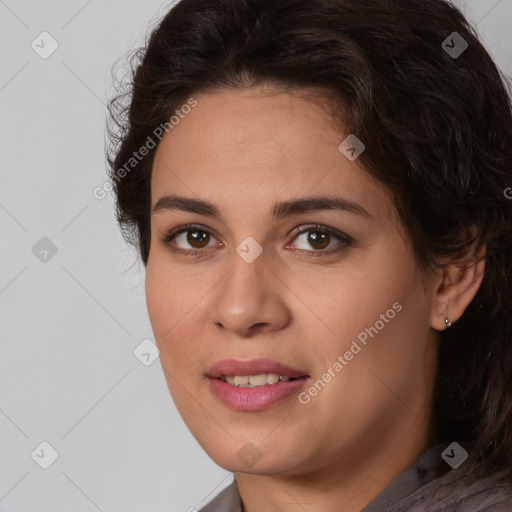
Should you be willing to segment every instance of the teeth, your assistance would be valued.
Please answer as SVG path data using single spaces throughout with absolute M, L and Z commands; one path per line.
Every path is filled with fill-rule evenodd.
M 278 382 L 279 382 L 280 378 L 278 374 L 266 374 L 266 383 L 269 384 L 274 384 Z
M 257 374 L 259 375 L 254 375 L 249 377 L 249 384 L 253 385 L 258 386 L 266 385 L 266 374 Z
M 261 374 L 246 376 L 226 376 L 221 378 L 229 384 L 234 385 L 240 387 L 258 387 L 276 383 L 281 381 L 282 382 L 286 382 L 291 380 L 289 376 L 280 375 L 275 373 L 271 373 L 267 374 Z
M 234 384 L 238 386 L 245 385 L 247 385 L 249 382 L 249 376 L 234 376 Z

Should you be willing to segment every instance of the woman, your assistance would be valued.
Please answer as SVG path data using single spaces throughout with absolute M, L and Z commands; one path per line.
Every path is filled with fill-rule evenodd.
M 110 110 L 118 129 L 111 129 L 110 169 L 117 200 L 118 220 L 127 239 L 137 246 L 146 269 L 147 306 L 170 394 L 191 432 L 215 463 L 234 473 L 235 481 L 202 511 L 479 511 L 512 511 L 512 299 L 510 291 L 512 252 L 512 124 L 511 103 L 501 75 L 460 11 L 442 0 L 182 0 L 165 16 L 134 63 L 133 82 L 127 94 L 111 101 Z

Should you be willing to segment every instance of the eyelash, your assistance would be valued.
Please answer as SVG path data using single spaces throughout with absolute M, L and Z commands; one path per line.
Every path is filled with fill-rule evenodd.
M 299 250 L 304 253 L 305 257 L 312 258 L 328 256 L 339 252 L 353 243 L 353 239 L 349 236 L 333 228 L 317 224 L 302 226 L 293 231 L 293 241 L 301 234 L 311 232 L 319 232 L 328 233 L 343 243 L 335 247 L 327 250 L 311 250 L 313 251 Z M 168 232 L 160 241 L 165 247 L 169 249 L 172 253 L 191 257 L 200 255 L 205 253 L 205 249 L 196 249 L 186 250 L 174 247 L 171 244 L 172 240 L 177 236 L 185 232 L 194 230 L 203 232 L 212 235 L 212 233 L 199 224 L 187 224 Z

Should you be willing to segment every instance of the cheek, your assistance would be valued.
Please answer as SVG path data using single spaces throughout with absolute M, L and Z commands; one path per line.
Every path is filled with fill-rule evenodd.
M 145 288 L 148 313 L 156 343 L 161 352 L 160 357 L 163 366 L 170 371 L 173 370 L 174 364 L 179 358 L 179 345 L 176 333 L 180 326 L 179 320 L 183 315 L 183 288 L 170 272 L 166 272 L 162 265 L 158 265 L 158 261 L 155 257 L 147 266 Z M 172 351 L 174 357 L 169 357 Z
M 330 419 L 329 424 L 350 424 L 346 432 L 348 437 L 356 432 L 366 433 L 368 428 L 382 420 L 385 425 L 396 414 L 400 414 L 404 403 L 414 410 L 416 406 L 414 395 L 423 386 L 428 372 L 427 365 L 429 305 L 413 260 L 394 251 L 393 258 L 386 258 L 383 253 L 371 263 L 366 261 L 365 269 L 355 265 L 349 273 L 340 274 L 339 279 L 331 281 L 332 292 L 319 298 L 318 306 L 324 314 L 323 318 L 330 328 L 331 334 L 322 339 L 317 338 L 316 346 L 321 356 L 315 362 L 315 375 L 319 377 L 330 369 L 335 376 L 320 394 L 323 398 L 312 400 L 311 406 L 319 409 L 319 415 Z M 344 359 L 340 364 L 339 355 Z
M 389 385 L 401 385 L 408 382 L 424 363 L 424 357 L 429 331 L 429 303 L 416 267 L 413 255 L 397 244 L 389 244 L 380 251 L 375 251 L 370 258 L 353 265 L 329 283 L 330 293 L 317 296 L 319 300 L 317 304 L 319 315 L 329 327 L 330 333 L 318 346 L 322 354 L 321 366 L 331 367 L 338 357 L 346 355 L 347 365 L 341 371 L 349 380 L 338 379 L 338 385 L 350 385 L 357 389 L 366 384 L 370 369 L 377 375 L 381 375 Z
M 404 316 L 403 312 L 396 311 L 410 302 L 412 298 L 418 299 L 418 284 L 414 264 L 404 255 L 395 252 L 391 257 L 385 252 L 381 252 L 350 266 L 329 282 L 330 293 L 317 295 L 323 304 L 322 308 L 338 339 L 352 339 L 372 326 L 377 322 L 379 330 L 387 330 L 390 325 L 399 323 Z M 392 308 L 395 303 L 400 304 Z M 384 314 L 384 320 L 380 319 Z
M 184 280 L 177 267 L 170 264 L 168 259 L 157 248 L 149 258 L 146 270 L 145 288 L 147 308 L 155 335 L 163 341 L 162 336 L 169 332 L 169 338 L 174 330 L 173 326 L 193 307 L 194 299 L 197 303 L 197 282 Z
M 179 375 L 181 380 L 194 372 L 194 362 L 202 349 L 201 345 L 202 339 L 199 332 L 201 322 L 198 316 L 201 312 L 199 301 L 203 294 L 200 279 L 183 280 L 175 268 L 171 268 L 166 262 L 154 257 L 152 261 L 148 261 L 145 286 L 147 308 L 156 343 L 160 351 L 160 359 L 164 369 L 173 375 Z
M 165 328 L 169 329 L 175 311 L 175 301 L 170 292 L 172 290 L 171 283 L 165 273 L 161 272 L 159 266 L 153 259 L 147 264 L 145 286 L 146 302 L 149 316 L 154 333 L 157 338 L 160 338 Z

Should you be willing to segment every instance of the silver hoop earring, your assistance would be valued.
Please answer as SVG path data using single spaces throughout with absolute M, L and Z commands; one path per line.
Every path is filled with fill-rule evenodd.
M 448 329 L 451 325 L 452 327 L 452 323 L 446 316 L 445 320 L 445 324 Z

